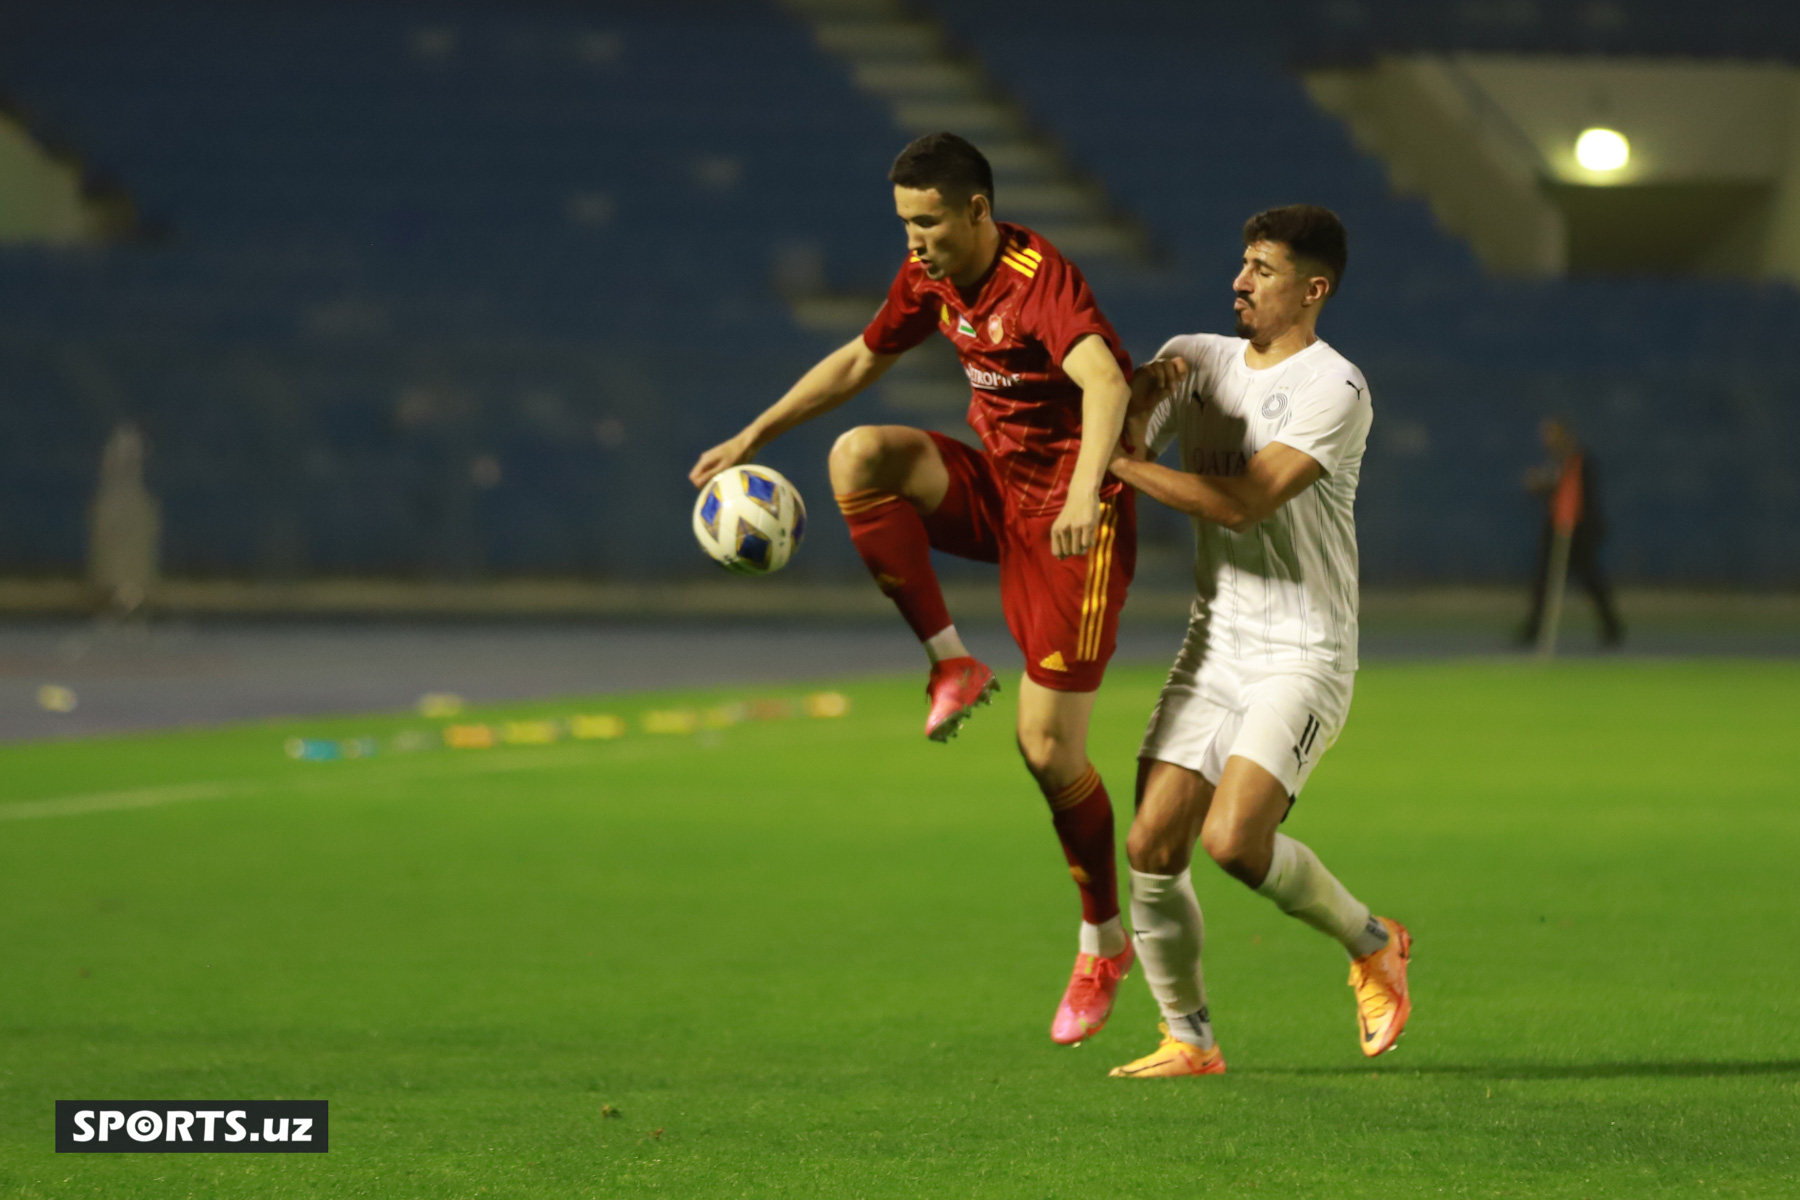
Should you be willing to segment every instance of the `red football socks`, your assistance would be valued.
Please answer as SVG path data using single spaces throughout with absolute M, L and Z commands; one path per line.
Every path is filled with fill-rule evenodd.
M 921 642 L 952 624 L 931 562 L 929 539 L 922 519 L 910 504 L 892 492 L 865 490 L 835 496 L 856 548 L 881 590 L 891 599 Z
M 1048 799 L 1053 821 L 1073 877 L 1081 893 L 1084 921 L 1097 926 L 1119 915 L 1115 854 L 1114 819 L 1109 797 L 1097 771 L 1090 763 L 1084 776 Z

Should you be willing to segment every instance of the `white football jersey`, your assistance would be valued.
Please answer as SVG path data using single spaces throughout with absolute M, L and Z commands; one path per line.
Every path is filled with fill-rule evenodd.
M 1362 372 L 1322 340 L 1272 367 L 1254 371 L 1245 364 L 1246 340 L 1204 333 L 1171 338 L 1156 357 L 1182 357 L 1190 368 L 1181 386 L 1152 415 L 1148 439 L 1155 455 L 1178 438 L 1182 469 L 1201 475 L 1243 475 L 1250 458 L 1272 441 L 1309 454 L 1323 469 L 1323 476 L 1255 527 L 1241 534 L 1195 517 L 1197 595 L 1190 638 L 1203 638 L 1206 653 L 1261 666 L 1296 666 L 1348 673 L 1357 667 L 1359 564 L 1353 506 L 1372 416 L 1371 396 Z

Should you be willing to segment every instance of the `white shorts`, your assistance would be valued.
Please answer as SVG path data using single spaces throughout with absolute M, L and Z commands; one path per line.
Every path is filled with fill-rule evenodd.
M 1139 758 L 1165 761 L 1193 770 L 1216 786 L 1229 757 L 1241 756 L 1263 767 L 1281 782 L 1290 797 L 1297 796 L 1324 752 L 1336 741 L 1349 713 L 1355 675 L 1293 666 L 1267 666 L 1210 656 L 1190 642 L 1178 656 L 1151 717 Z

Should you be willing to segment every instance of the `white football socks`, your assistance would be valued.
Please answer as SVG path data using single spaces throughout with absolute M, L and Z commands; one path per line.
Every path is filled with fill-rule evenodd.
M 1116 916 L 1098 925 L 1082 921 L 1079 933 L 1079 952 L 1106 957 L 1114 957 L 1123 952 L 1128 944 L 1120 916 Z
M 1349 893 L 1306 845 L 1277 832 L 1270 870 L 1257 891 L 1275 902 L 1281 910 L 1340 942 L 1354 959 L 1374 953 L 1388 942 L 1388 932 L 1373 916 L 1368 907 Z
M 1144 873 L 1131 869 L 1131 905 L 1135 944 L 1150 988 L 1174 1038 L 1207 1050 L 1215 1044 L 1207 1007 L 1201 957 L 1205 925 L 1188 870 L 1173 876 Z
M 930 664 L 934 666 L 945 659 L 969 656 L 968 652 L 959 635 L 953 623 L 922 642 L 927 654 Z

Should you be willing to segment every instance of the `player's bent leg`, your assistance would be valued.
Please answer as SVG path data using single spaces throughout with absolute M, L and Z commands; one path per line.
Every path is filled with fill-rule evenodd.
M 1276 831 L 1290 804 L 1285 784 L 1263 765 L 1235 754 L 1226 763 L 1201 830 L 1201 843 L 1210 857 L 1234 877 L 1275 902 L 1280 909 L 1343 944 L 1352 957 L 1360 957 L 1384 945 L 1386 936 L 1364 906 L 1327 870 L 1309 847 Z
M 1147 981 L 1163 1017 L 1164 1043 L 1149 1055 L 1112 1071 L 1113 1076 L 1142 1077 L 1222 1073 L 1224 1066 L 1213 1036 L 1202 968 L 1204 922 L 1189 872 L 1192 849 L 1209 805 L 1213 788 L 1199 772 L 1163 760 L 1141 759 L 1138 777 L 1137 808 L 1127 843 L 1134 941 Z
M 1101 942 L 1087 948 L 1108 957 L 1127 948 L 1122 929 L 1114 934 L 1118 916 L 1114 830 L 1110 797 L 1097 771 L 1087 758 L 1087 734 L 1095 693 L 1054 691 L 1027 677 L 1021 680 L 1017 732 L 1018 745 L 1024 762 L 1047 802 L 1073 878 L 1080 889 L 1085 926 L 1105 927 Z
M 1053 690 L 1026 676 L 1021 679 L 1017 729 L 1018 746 L 1027 767 L 1048 798 L 1084 778 L 1092 769 L 1087 757 L 1087 735 L 1096 693 Z
M 1323 864 L 1308 846 L 1276 831 L 1289 804 L 1286 785 L 1263 765 L 1236 754 L 1228 760 L 1201 830 L 1201 842 L 1207 853 L 1229 873 L 1271 900 L 1283 911 L 1338 941 L 1351 957 L 1350 984 L 1357 998 L 1360 1048 L 1371 1057 L 1392 1048 L 1412 1012 L 1405 973 L 1410 959 L 1411 936 L 1398 922 L 1376 917 Z
M 1106 788 L 1086 755 L 1087 732 L 1094 699 L 1093 692 L 1058 692 L 1028 678 L 1022 679 L 1017 739 L 1023 759 L 1050 807 L 1053 824 L 1081 898 L 1083 914 L 1076 962 L 1052 1023 L 1052 1040 L 1069 1045 L 1097 1034 L 1109 1018 L 1119 984 L 1136 958 L 1123 929 L 1118 903 L 1113 814 Z
M 829 454 L 829 470 L 834 492 L 841 496 L 848 493 L 876 491 L 902 496 L 922 515 L 931 513 L 942 503 L 950 485 L 949 472 L 933 439 L 926 431 L 904 426 L 857 426 L 840 435 Z
M 1200 828 L 1200 843 L 1210 858 L 1228 873 L 1254 889 L 1261 884 L 1268 873 L 1277 830 L 1291 803 L 1284 783 L 1259 764 L 1240 755 L 1228 758 Z
M 1173 875 L 1187 869 L 1213 796 L 1213 786 L 1198 772 L 1170 762 L 1147 758 L 1139 760 L 1135 813 L 1127 838 L 1127 857 L 1133 869 L 1149 873 Z
M 834 491 L 854 543 L 876 583 L 893 602 L 926 649 L 932 668 L 927 685 L 928 706 L 927 737 L 942 742 L 952 738 L 977 705 L 988 703 L 999 687 L 992 670 L 969 655 L 950 619 L 930 557 L 930 538 L 923 519 L 943 504 L 953 480 L 934 439 L 923 431 L 901 426 L 859 426 L 843 434 L 834 445 L 829 462 Z

